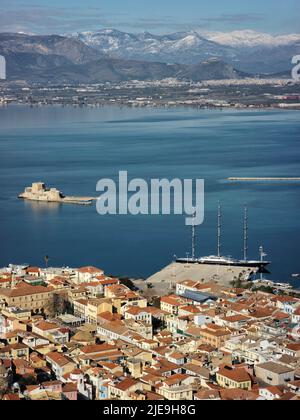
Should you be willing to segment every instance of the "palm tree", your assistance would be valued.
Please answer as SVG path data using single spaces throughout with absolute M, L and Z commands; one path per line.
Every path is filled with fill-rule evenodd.
M 47 254 L 44 258 L 46 266 L 46 268 L 48 268 L 48 264 L 49 260 L 50 259 L 48 255 Z

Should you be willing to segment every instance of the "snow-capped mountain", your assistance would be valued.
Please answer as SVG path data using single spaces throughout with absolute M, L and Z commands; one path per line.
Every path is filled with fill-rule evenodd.
M 221 32 L 207 32 L 203 34 L 208 39 L 219 44 L 234 47 L 276 47 L 288 45 L 300 41 L 300 34 L 278 35 L 276 36 L 265 33 L 261 33 L 251 30 L 241 30 L 243 31 Z
M 214 57 L 233 59 L 235 58 L 235 52 L 230 47 L 219 45 L 205 38 L 199 33 L 195 31 L 175 33 L 168 35 L 155 35 L 148 32 L 139 33 L 135 34 L 122 32 L 114 29 L 105 29 L 95 32 L 85 32 L 76 34 L 77 38 L 87 44 L 112 57 L 128 59 L 132 59 L 182 63 L 187 64 L 193 64 Z
M 300 34 L 282 35 L 275 36 L 268 34 L 247 30 L 228 32 L 203 32 L 195 30 L 164 35 L 158 35 L 147 32 L 139 33 L 131 33 L 123 32 L 113 29 L 103 29 L 95 32 L 85 32 L 74 34 L 75 37 L 91 47 L 110 57 L 116 58 L 165 62 L 163 63 L 196 64 L 211 58 L 218 58 L 232 65 L 241 71 L 253 73 L 273 73 L 285 71 L 290 68 L 293 55 L 300 54 Z

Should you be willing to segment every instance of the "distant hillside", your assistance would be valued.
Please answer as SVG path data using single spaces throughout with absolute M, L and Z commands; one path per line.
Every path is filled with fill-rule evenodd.
M 88 46 L 81 41 L 74 38 L 70 38 L 57 35 L 33 36 L 24 34 L 4 33 L 0 33 L 0 48 L 1 54 L 6 55 L 23 53 L 30 54 L 35 54 L 45 56 L 61 56 L 73 63 L 78 64 L 86 63 L 87 62 L 98 59 L 103 56 L 103 54 Z
M 210 79 L 223 79 L 244 77 L 244 74 L 234 69 L 232 65 L 224 63 L 221 59 L 210 59 L 195 65 L 173 64 L 168 64 L 161 62 L 152 62 L 133 60 L 127 60 L 109 57 L 84 44 L 81 40 L 54 35 L 46 36 L 33 36 L 21 34 L 0 34 L 0 54 L 4 55 L 7 61 L 7 74 L 8 80 L 24 80 L 31 83 L 86 83 L 109 82 L 118 82 L 135 79 L 140 80 L 159 80 L 171 77 L 176 77 L 181 80 L 187 80 L 198 81 Z
M 187 66 L 178 73 L 178 79 L 188 79 L 197 82 L 203 80 L 211 80 L 234 79 L 238 79 L 248 75 L 235 69 L 230 65 L 220 60 L 212 59 L 198 64 L 197 65 Z

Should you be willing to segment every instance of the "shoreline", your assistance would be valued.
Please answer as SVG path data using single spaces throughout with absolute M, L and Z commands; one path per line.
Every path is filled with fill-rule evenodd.
M 300 102 L 298 107 L 294 107 L 264 106 L 255 105 L 247 106 L 206 106 L 180 103 L 176 104 L 159 104 L 137 105 L 118 103 L 106 103 L 86 104 L 55 102 L 57 103 L 35 103 L 5 102 L 0 103 L 0 108 L 7 108 L 10 106 L 22 106 L 32 108 L 52 107 L 75 108 L 81 108 L 98 109 L 106 107 L 113 107 L 135 109 L 161 109 L 165 110 L 178 109 L 187 109 L 200 110 L 213 111 L 218 110 L 222 112 L 225 111 L 279 111 L 285 112 L 290 111 L 300 111 Z

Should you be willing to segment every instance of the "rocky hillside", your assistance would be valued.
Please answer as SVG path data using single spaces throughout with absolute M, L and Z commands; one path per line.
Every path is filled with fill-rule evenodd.
M 53 83 L 57 84 L 72 83 L 118 82 L 135 79 L 140 80 L 159 80 L 171 77 L 175 77 L 181 80 L 187 80 L 198 81 L 210 79 L 223 79 L 244 77 L 243 73 L 238 71 L 231 65 L 218 58 L 209 59 L 196 64 L 182 64 L 137 60 L 114 58 L 96 50 L 77 39 L 53 35 L 49 36 L 33 36 L 21 34 L 0 34 L 0 53 L 7 59 L 7 74 L 8 80 L 24 80 L 31 83 Z

